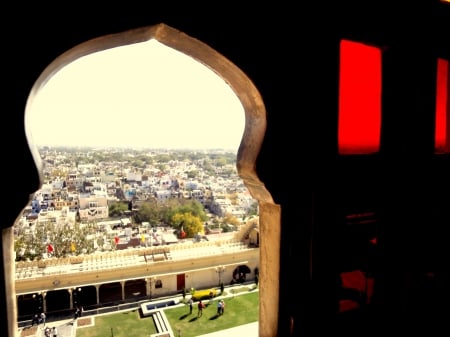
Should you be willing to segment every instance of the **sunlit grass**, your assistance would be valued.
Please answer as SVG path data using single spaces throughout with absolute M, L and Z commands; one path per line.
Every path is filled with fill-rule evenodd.
M 94 326 L 77 328 L 76 333 L 76 337 L 90 337 L 111 336 L 118 337 L 125 336 L 129 337 L 140 336 L 149 336 L 152 334 L 157 332 L 156 328 L 151 317 L 147 317 L 142 319 L 140 317 L 139 310 L 135 310 L 107 315 L 96 316 L 94 322 Z
M 192 314 L 189 313 L 189 305 L 183 305 L 165 309 L 165 313 L 175 335 L 180 335 L 184 337 L 194 337 L 216 331 L 258 321 L 259 317 L 259 292 L 252 287 L 244 287 L 245 291 L 238 295 L 228 294 L 229 296 L 224 298 L 226 304 L 224 313 L 221 317 L 217 315 L 217 300 L 223 297 L 220 296 L 209 301 L 204 301 L 207 306 L 203 311 L 203 315 L 198 317 L 197 303 L 195 302 Z M 99 316 L 95 316 L 95 325 L 91 327 L 78 328 L 76 332 L 76 337 L 98 337 L 102 336 L 127 337 L 137 337 L 148 336 L 157 332 L 152 317 L 141 317 L 139 310 L 138 310 Z

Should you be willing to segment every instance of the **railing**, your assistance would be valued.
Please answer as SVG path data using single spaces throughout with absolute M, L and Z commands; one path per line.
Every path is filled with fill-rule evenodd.
M 190 241 L 182 243 L 164 246 L 131 248 L 120 250 L 68 257 L 60 258 L 52 258 L 36 261 L 17 261 L 15 267 L 16 272 L 15 279 L 17 280 L 34 277 L 91 271 L 113 269 L 163 261 L 190 259 L 197 257 L 202 257 L 210 255 L 220 255 L 248 249 L 252 249 L 242 242 L 231 239 L 226 240 L 222 240 L 195 242 Z

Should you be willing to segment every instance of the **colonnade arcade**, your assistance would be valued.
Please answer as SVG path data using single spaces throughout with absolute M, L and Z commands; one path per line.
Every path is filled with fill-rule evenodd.
M 152 277 L 147 278 L 132 280 L 125 280 L 116 282 L 90 285 L 73 287 L 71 288 L 50 290 L 17 296 L 19 315 L 19 320 L 23 320 L 30 319 L 33 314 L 43 312 L 65 313 L 69 310 L 74 311 L 78 307 L 97 307 L 103 305 L 125 302 L 129 300 L 151 299 L 155 292 L 155 285 L 162 284 Z

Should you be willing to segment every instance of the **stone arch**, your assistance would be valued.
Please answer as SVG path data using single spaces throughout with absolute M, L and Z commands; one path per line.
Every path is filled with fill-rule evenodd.
M 232 282 L 234 283 L 235 282 L 240 283 L 245 282 L 247 275 L 247 274 L 251 274 L 251 272 L 250 268 L 246 265 L 238 265 L 233 271 L 232 277 L 233 276 Z
M 207 45 L 165 24 L 161 23 L 157 25 L 135 29 L 120 33 L 103 36 L 85 42 L 67 51 L 55 59 L 41 74 L 32 87 L 27 103 L 25 113 L 25 117 L 35 97 L 52 76 L 65 66 L 79 58 L 99 51 L 146 41 L 154 39 L 165 45 L 181 52 L 193 58 L 213 71 L 225 81 L 232 89 L 242 104 L 245 115 L 245 127 L 237 155 L 237 167 L 238 173 L 251 194 L 259 202 L 260 258 L 260 273 L 259 278 L 260 290 L 259 331 L 268 336 L 276 335 L 278 327 L 280 234 L 281 230 L 281 211 L 279 205 L 275 204 L 270 193 L 265 187 L 264 183 L 259 179 L 256 170 L 256 160 L 260 150 L 266 129 L 266 111 L 262 97 L 253 83 L 235 64 Z M 28 142 L 42 181 L 42 166 L 41 159 L 36 146 L 30 142 L 29 132 L 26 125 Z

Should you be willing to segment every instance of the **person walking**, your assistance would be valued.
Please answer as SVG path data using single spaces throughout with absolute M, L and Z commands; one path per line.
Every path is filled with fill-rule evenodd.
M 198 317 L 201 317 L 203 313 L 204 305 L 201 299 L 198 303 Z
M 39 325 L 40 321 L 40 319 L 38 315 L 39 314 L 34 314 L 34 315 L 32 319 L 32 325 L 33 327 L 36 322 L 36 325 Z
M 217 315 L 221 315 L 222 313 L 222 301 L 220 300 L 218 300 L 217 305 Z
M 193 308 L 193 300 L 194 299 L 190 298 L 188 303 L 189 303 L 190 314 L 192 314 Z

